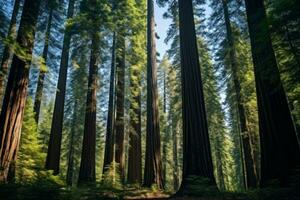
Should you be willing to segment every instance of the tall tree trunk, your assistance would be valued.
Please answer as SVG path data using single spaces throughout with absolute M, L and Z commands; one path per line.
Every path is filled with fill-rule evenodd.
M 222 149 L 220 148 L 222 145 L 221 139 L 219 134 L 216 138 L 215 146 L 216 152 L 216 159 L 217 159 L 216 163 L 217 171 L 217 175 L 219 182 L 219 187 L 221 191 L 224 191 L 225 189 L 224 177 L 223 168 L 222 155 L 222 151 L 221 153 Z
M 59 173 L 60 157 L 61 144 L 62 134 L 63 121 L 64 111 L 64 106 L 66 87 L 67 74 L 69 59 L 69 53 L 71 37 L 71 30 L 67 29 L 66 28 L 63 43 L 63 47 L 62 51 L 60 67 L 58 81 L 55 100 L 51 129 L 49 142 L 47 155 L 45 168 L 49 170 L 53 170 L 54 175 Z M 69 2 L 67 18 L 69 19 L 73 17 L 75 0 L 70 0 Z
M 74 105 L 73 114 L 72 125 L 70 133 L 70 142 L 69 151 L 68 160 L 67 171 L 66 182 L 68 186 L 72 186 L 73 185 L 74 169 L 74 142 L 76 130 L 76 126 L 78 113 L 77 106 L 78 108 L 78 103 L 76 99 Z
M 81 160 L 79 175 L 78 184 L 94 183 L 96 179 L 95 172 L 95 167 L 96 139 L 96 119 L 97 97 L 97 93 L 98 77 L 97 79 L 98 73 L 98 68 L 100 56 L 100 33 L 95 32 L 92 36 L 91 53 L 89 74 L 88 87 L 86 106 L 85 120 L 83 142 Z
M 154 8 L 154 4 L 153 0 L 147 0 L 147 11 L 147 108 L 146 147 L 145 161 L 144 180 L 144 186 L 151 187 L 154 183 L 160 189 L 164 189 L 164 183 L 162 171 L 161 152 L 160 130 L 159 123 L 158 99 L 157 82 L 157 75 L 156 56 L 155 33 Z
M 43 69 L 43 66 L 40 66 L 40 70 L 38 79 L 36 92 L 35 97 L 34 105 L 35 119 L 38 124 L 41 104 L 43 91 L 44 85 L 44 81 L 46 73 L 46 69 Z M 53 15 L 53 8 L 50 8 L 48 20 L 48 22 L 45 35 L 45 40 L 43 52 L 42 57 L 44 60 L 45 64 L 47 64 L 47 59 L 49 46 L 49 42 L 50 38 L 52 21 Z
M 161 164 L 163 164 L 163 180 L 165 180 L 166 182 L 167 176 L 166 178 L 167 174 L 167 146 L 169 138 L 168 135 L 168 120 L 170 119 L 166 119 L 166 124 L 164 126 L 164 130 L 163 145 L 162 160 L 165 161 Z M 165 118 L 167 116 L 167 112 L 166 107 L 167 109 L 166 100 L 167 102 L 166 93 L 166 73 L 164 70 L 163 79 L 163 110 Z
M 181 64 L 182 80 L 182 93 L 183 115 L 183 175 L 181 187 L 178 196 L 186 192 L 191 192 L 186 188 L 191 184 L 188 177 L 195 177 L 204 178 L 210 181 L 212 185 L 216 185 L 213 173 L 213 168 L 207 122 L 205 107 L 203 90 L 197 46 L 193 11 L 192 0 L 179 0 L 179 13 L 180 35 Z
M 104 159 L 103 170 L 103 174 L 106 172 L 109 166 L 113 161 L 114 155 L 114 141 L 115 111 L 115 94 L 114 96 L 115 88 L 115 66 L 116 68 L 115 61 L 116 57 L 115 53 L 116 47 L 115 42 L 116 44 L 116 35 L 114 31 L 113 36 L 112 56 L 111 67 L 110 83 L 109 96 L 108 115 L 107 120 L 107 128 L 106 132 L 105 149 Z
M 130 116 L 129 142 L 128 161 L 128 171 L 127 182 L 131 184 L 135 183 L 140 184 L 142 183 L 142 163 L 141 140 L 141 89 L 141 84 L 140 71 L 136 69 L 132 69 L 131 80 L 130 79 L 131 84 L 130 89 L 131 93 Z
M 13 52 L 9 45 L 6 45 L 3 52 L 3 56 L 1 61 L 0 72 L 0 105 L 1 107 L 2 96 L 3 98 L 5 87 L 5 82 L 6 76 L 8 72 L 9 63 L 10 57 L 11 57 Z M 16 31 L 17 25 L 16 27 L 18 12 L 19 14 L 20 0 L 15 0 L 14 6 L 11 19 L 10 24 L 8 31 L 8 37 L 11 37 L 11 39 L 15 38 L 15 37 L 17 30 Z
M 19 143 L 25 104 L 27 95 L 27 90 L 29 78 L 29 70 L 34 42 L 35 28 L 39 11 L 40 1 L 30 0 L 25 0 L 24 6 L 17 38 L 17 41 L 22 49 L 24 49 L 26 53 L 26 57 L 23 61 L 15 54 L 13 58 L 3 102 L 0 118 L 0 167 L 0 182 L 6 182 L 10 165 L 13 160 L 14 155 Z
M 117 71 L 116 98 L 116 111 L 115 134 L 115 161 L 118 165 L 119 171 L 122 181 L 124 181 L 124 174 L 125 176 L 124 169 L 124 103 L 125 81 L 125 38 L 122 32 L 123 31 L 121 31 L 117 33 L 116 40 L 116 67 Z
M 265 8 L 263 0 L 245 0 L 246 4 L 246 8 L 253 58 L 257 92 L 258 105 L 259 123 L 261 147 L 261 186 L 263 187 L 268 185 L 273 179 L 279 179 L 282 185 L 288 185 L 288 173 L 292 170 L 300 165 L 300 151 L 296 136 L 295 129 L 287 102 L 287 98 L 281 82 L 279 73 L 268 27 Z
M 173 149 L 173 160 L 174 164 L 173 171 L 173 177 L 174 191 L 177 191 L 179 187 L 179 172 L 178 155 L 178 150 L 177 152 L 178 147 L 177 130 L 177 120 L 175 120 L 175 116 L 172 116 L 172 131 Z
M 243 104 L 241 90 L 241 83 L 238 72 L 238 68 L 234 40 L 230 19 L 227 0 L 222 0 L 224 15 L 227 36 L 226 36 L 229 48 L 229 56 L 234 87 L 237 105 L 238 114 L 240 130 L 240 136 L 242 139 L 243 156 L 244 170 L 245 174 L 244 176 L 246 180 L 244 182 L 246 188 L 253 188 L 257 187 L 258 181 L 257 173 L 256 168 L 257 163 L 255 163 L 253 152 L 251 140 L 251 136 L 248 128 L 247 122 L 247 118 L 244 105 Z

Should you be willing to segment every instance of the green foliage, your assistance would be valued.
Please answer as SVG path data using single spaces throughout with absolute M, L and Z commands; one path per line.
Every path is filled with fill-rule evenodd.
M 23 122 L 22 132 L 21 135 L 19 151 L 17 160 L 16 165 L 17 163 L 16 172 L 16 182 L 23 184 L 31 184 L 35 185 L 41 184 L 40 187 L 44 187 L 46 188 L 51 185 L 63 184 L 59 177 L 53 176 L 51 171 L 44 171 L 44 163 L 46 154 L 42 151 L 42 147 L 37 130 L 37 125 L 35 121 L 32 100 L 28 98 L 26 105 Z
M 122 189 L 121 177 L 119 173 L 117 172 L 121 171 L 117 168 L 119 168 L 119 164 L 114 162 L 112 162 L 108 167 L 107 171 L 103 174 L 102 179 L 102 185 L 104 188 L 117 189 Z

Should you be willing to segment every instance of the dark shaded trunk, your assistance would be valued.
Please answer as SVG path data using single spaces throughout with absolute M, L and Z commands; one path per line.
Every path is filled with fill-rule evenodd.
M 124 146 L 124 106 L 125 78 L 125 39 L 124 35 L 120 32 L 118 32 L 116 38 L 116 68 L 117 72 L 116 89 L 116 110 L 115 133 L 115 161 L 118 165 L 119 172 L 121 177 L 122 181 L 124 181 Z
M 193 177 L 206 178 L 210 183 L 208 184 L 216 185 L 213 173 L 213 168 L 207 122 L 204 99 L 203 89 L 200 68 L 199 58 L 197 48 L 193 11 L 192 0 L 179 0 L 179 13 L 180 35 L 181 64 L 182 84 L 183 123 L 183 175 L 181 187 L 178 196 L 186 192 L 192 192 L 187 189 L 192 182 L 189 181 L 189 177 Z
M 115 94 L 114 96 L 115 88 L 115 66 L 116 68 L 115 61 L 116 57 L 115 53 L 116 47 L 115 45 L 116 41 L 116 35 L 114 32 L 113 37 L 112 55 L 111 68 L 110 82 L 109 97 L 108 111 L 107 124 L 106 136 L 105 145 L 105 150 L 103 168 L 103 174 L 106 172 L 109 166 L 113 161 L 114 155 L 114 135 L 115 115 Z
M 159 189 L 164 189 L 164 183 L 162 171 L 161 150 L 160 132 L 159 121 L 158 101 L 157 80 L 156 52 L 155 37 L 155 32 L 154 9 L 154 4 L 153 0 L 148 0 L 147 17 L 147 114 L 146 137 L 146 151 L 145 158 L 144 181 L 144 186 L 149 187 L 155 184 Z
M 131 94 L 130 117 L 129 142 L 128 161 L 128 167 L 127 182 L 131 184 L 142 184 L 142 168 L 141 135 L 141 82 L 140 71 L 136 69 L 132 69 L 132 73 L 130 82 L 131 82 L 130 90 Z
M 63 42 L 63 46 L 60 65 L 58 81 L 55 100 L 51 129 L 49 142 L 47 155 L 45 168 L 49 170 L 53 170 L 53 172 L 56 176 L 59 172 L 60 158 L 61 143 L 62 135 L 63 120 L 64 112 L 64 106 L 66 87 L 67 73 L 68 69 L 69 57 L 69 53 L 71 37 L 71 31 L 66 28 Z M 70 0 L 69 3 L 67 18 L 69 19 L 73 17 L 75 0 Z
M 43 91 L 44 85 L 44 81 L 46 73 L 46 69 L 43 69 L 43 66 L 40 66 L 40 70 L 38 79 L 36 92 L 35 97 L 34 105 L 35 119 L 38 124 L 38 122 L 40 113 L 40 109 L 41 105 Z M 48 54 L 49 44 L 51 29 L 53 14 L 53 8 L 51 8 L 49 12 L 48 22 L 45 35 L 45 40 L 43 52 L 42 57 L 44 60 L 45 64 L 47 64 L 47 58 Z
M 5 81 L 8 71 L 9 65 L 9 61 L 12 55 L 12 50 L 9 45 L 6 45 L 4 49 L 2 58 L 1 62 L 0 71 L 0 105 L 1 107 L 2 96 L 3 98 L 5 87 Z M 14 6 L 11 19 L 10 24 L 8 31 L 8 37 L 14 38 L 17 31 L 16 29 L 17 17 L 19 12 L 20 4 L 20 0 L 15 0 Z
M 73 185 L 74 169 L 74 142 L 76 130 L 76 126 L 78 113 L 77 106 L 78 108 L 78 104 L 77 100 L 75 100 L 73 112 L 72 127 L 71 125 L 70 138 L 69 151 L 67 169 L 66 182 L 68 186 L 72 186 Z
M 95 174 L 95 167 L 96 139 L 96 113 L 97 103 L 98 69 L 99 62 L 100 56 L 100 34 L 96 32 L 97 33 L 93 33 L 92 38 L 91 51 L 90 64 L 88 84 L 88 88 L 86 104 L 85 122 L 84 129 L 83 144 L 82 148 L 81 161 L 79 175 L 78 184 L 94 183 L 96 179 Z
M 243 104 L 241 90 L 241 83 L 238 72 L 238 67 L 235 46 L 234 41 L 228 8 L 228 4 L 227 0 L 222 0 L 224 15 L 226 29 L 227 39 L 229 50 L 229 56 L 232 75 L 233 81 L 238 112 L 239 128 L 243 151 L 243 160 L 244 173 L 245 173 L 243 177 L 245 178 L 244 183 L 246 188 L 253 188 L 257 187 L 258 179 L 256 169 L 256 164 L 254 160 L 253 150 L 252 148 L 253 146 L 251 142 L 251 136 L 248 127 L 247 122 L 247 118 L 244 105 Z
M 246 0 L 246 8 L 253 58 L 257 92 L 261 149 L 261 186 L 263 187 L 268 185 L 274 179 L 280 180 L 282 185 L 288 185 L 288 173 L 292 170 L 300 165 L 300 152 L 291 115 L 288 105 L 286 95 L 281 82 L 280 76 L 275 57 L 268 28 L 265 8 L 263 0 Z
M 25 50 L 27 56 L 26 59 L 22 60 L 15 54 L 13 58 L 2 106 L 0 118 L 0 178 L 0 182 L 6 182 L 10 165 L 18 148 L 19 143 L 25 104 L 26 100 L 29 77 L 29 70 L 34 42 L 35 29 L 40 5 L 40 1 L 30 0 L 25 0 L 17 40 L 21 48 Z

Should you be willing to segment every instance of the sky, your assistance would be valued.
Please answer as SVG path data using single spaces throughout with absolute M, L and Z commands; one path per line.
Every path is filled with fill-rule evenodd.
M 170 44 L 165 44 L 165 42 L 164 41 L 167 35 L 167 31 L 171 22 L 171 20 L 169 19 L 165 19 L 163 18 L 163 14 L 167 11 L 167 7 L 159 7 L 156 2 L 155 5 L 155 13 L 156 31 L 160 39 L 157 39 L 156 43 L 157 47 L 157 51 L 160 55 L 160 58 L 164 57 L 163 56 L 170 47 L 171 42 L 168 43 Z M 204 4 L 205 14 L 206 17 L 210 15 L 211 11 L 211 10 L 207 4 L 205 6 Z
M 160 58 L 162 58 L 165 53 L 169 48 L 170 46 L 170 42 L 169 44 L 165 44 L 164 41 L 167 35 L 167 31 L 171 22 L 171 20 L 169 19 L 164 19 L 163 16 L 167 9 L 167 7 L 162 8 L 156 5 L 155 3 L 155 14 L 156 30 L 157 34 L 161 38 L 156 41 L 157 48 L 157 52 L 160 54 Z

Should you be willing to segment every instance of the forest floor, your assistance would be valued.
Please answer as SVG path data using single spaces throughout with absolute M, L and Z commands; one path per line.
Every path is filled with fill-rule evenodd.
M 72 188 L 68 188 L 56 185 L 42 183 L 40 184 L 23 185 L 17 184 L 10 184 L 0 185 L 0 200 L 113 200 L 117 199 L 132 200 L 163 200 L 167 199 L 174 200 L 300 200 L 300 184 L 294 186 L 289 188 L 281 188 L 277 187 L 267 188 L 263 190 L 254 190 L 246 192 L 236 193 L 222 193 L 218 192 L 214 194 L 206 195 L 202 194 L 184 197 L 171 196 L 174 194 L 167 192 L 163 192 L 153 189 L 149 189 L 141 188 L 137 189 L 131 188 L 116 189 L 99 187 Z

